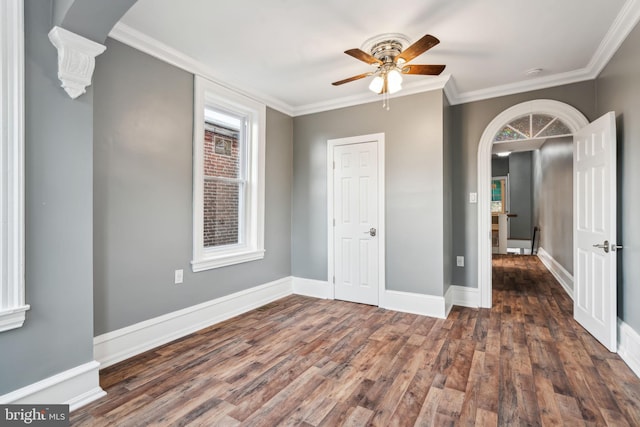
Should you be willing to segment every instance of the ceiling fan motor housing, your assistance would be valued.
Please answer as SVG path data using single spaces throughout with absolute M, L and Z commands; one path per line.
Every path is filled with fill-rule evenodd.
M 394 58 L 402 52 L 403 46 L 401 42 L 397 40 L 385 40 L 375 44 L 371 48 L 371 55 L 384 63 L 393 62 Z

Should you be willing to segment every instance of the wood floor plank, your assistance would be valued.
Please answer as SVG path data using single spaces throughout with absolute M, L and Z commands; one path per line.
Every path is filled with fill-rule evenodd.
M 494 260 L 493 309 L 453 308 L 447 319 L 437 319 L 341 301 L 321 300 L 292 295 L 154 349 L 101 371 L 101 384 L 109 395 L 70 414 L 72 426 L 321 426 L 438 426 L 585 425 L 640 426 L 640 380 L 615 353 L 609 352 L 572 319 L 572 301 L 535 256 L 495 256 Z
M 485 386 L 482 373 L 484 369 L 485 353 L 481 351 L 475 351 L 473 357 L 470 370 L 468 376 L 468 380 L 463 404 L 460 416 L 460 425 L 474 425 L 477 416 L 480 391 Z

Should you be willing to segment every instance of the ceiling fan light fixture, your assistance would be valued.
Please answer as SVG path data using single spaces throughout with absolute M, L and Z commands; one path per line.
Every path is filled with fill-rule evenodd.
M 384 85 L 384 80 L 381 76 L 377 75 L 372 80 L 369 86 L 369 90 L 370 90 L 375 93 L 379 94 L 382 90 Z
M 332 85 L 337 86 L 372 76 L 374 76 L 368 87 L 372 92 L 382 95 L 383 99 L 383 107 L 389 108 L 389 96 L 401 90 L 403 78 L 401 74 L 424 75 L 439 75 L 444 69 L 446 65 L 404 65 L 441 42 L 435 37 L 427 34 L 409 46 L 405 48 L 409 43 L 407 37 L 400 34 L 385 34 L 368 40 L 361 49 L 354 48 L 343 52 L 348 55 L 369 65 L 376 67 L 375 71 L 361 74 L 345 79 L 333 82 Z
M 402 87 L 402 83 L 403 79 L 399 71 L 395 69 L 389 71 L 386 76 L 387 78 L 388 90 L 390 94 L 398 92 Z

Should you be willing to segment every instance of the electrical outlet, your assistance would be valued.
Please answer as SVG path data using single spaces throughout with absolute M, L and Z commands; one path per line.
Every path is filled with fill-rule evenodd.
M 179 270 L 175 270 L 174 278 L 174 282 L 175 284 L 179 284 L 183 283 L 183 269 L 177 269 Z
M 457 256 L 457 266 L 460 267 L 464 267 L 464 256 Z
M 469 203 L 473 203 L 471 204 L 477 203 L 477 193 L 473 192 L 469 193 Z

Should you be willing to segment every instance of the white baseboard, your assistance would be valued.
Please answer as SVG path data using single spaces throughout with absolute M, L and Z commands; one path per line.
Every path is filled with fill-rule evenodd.
M 384 294 L 384 300 L 379 307 L 391 310 L 439 318 L 446 318 L 445 298 L 444 297 L 421 294 L 400 291 L 386 290 Z
M 480 305 L 480 296 L 478 288 L 472 288 L 455 285 L 450 285 L 445 295 L 446 310 L 447 316 L 454 305 L 473 308 L 478 308 Z
M 293 293 L 299 295 L 325 299 L 332 299 L 330 284 L 326 281 L 317 280 L 295 277 L 293 277 Z
M 94 358 L 100 362 L 102 367 L 106 367 L 214 324 L 259 307 L 273 301 L 292 294 L 292 277 L 287 277 L 275 281 L 167 314 L 98 336 L 94 338 Z
M 620 319 L 618 317 L 618 354 L 639 378 L 640 376 L 640 335 L 630 326 Z
M 99 370 L 100 364 L 96 361 L 90 362 L 73 368 L 27 386 L 4 395 L 0 396 L 0 404 L 68 404 L 71 411 L 98 399 L 106 394 L 99 386 Z
M 541 246 L 538 250 L 537 255 L 541 261 L 547 268 L 552 274 L 564 289 L 573 300 L 573 276 L 561 265 L 547 252 Z

